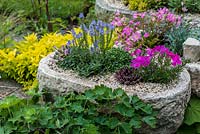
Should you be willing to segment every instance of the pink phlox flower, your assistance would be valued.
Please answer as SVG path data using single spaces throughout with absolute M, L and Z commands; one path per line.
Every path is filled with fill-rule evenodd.
M 133 18 L 136 19 L 137 19 L 139 15 L 136 11 L 136 13 L 133 13 Z
M 141 13 L 139 14 L 141 18 L 144 18 L 146 16 L 146 12 Z
M 131 38 L 127 38 L 125 41 L 125 42 L 129 48 L 130 47 L 133 45 L 130 39 Z
M 147 31 L 144 35 L 145 38 L 148 38 L 149 37 L 149 33 Z
M 141 33 L 140 32 L 136 32 L 131 34 L 133 35 L 131 36 L 133 41 L 136 42 L 140 40 L 141 38 Z
M 131 20 L 129 22 L 130 25 L 134 24 L 134 22 L 135 21 Z
M 139 26 L 140 24 L 140 22 L 138 20 L 136 23 L 135 21 L 135 26 Z
M 167 14 L 169 11 L 169 9 L 165 7 L 164 8 L 160 8 L 158 11 L 159 14 Z
M 150 57 L 154 56 L 154 52 L 153 49 L 149 48 L 147 48 L 146 51 L 147 56 L 152 56 Z
M 167 56 L 170 58 L 172 63 L 171 62 L 172 66 L 174 66 L 175 68 L 175 66 L 183 64 L 182 63 L 180 56 L 177 54 L 172 53 L 174 52 L 169 51 L 168 53 L 167 51 Z
M 115 26 L 122 26 L 123 24 L 123 19 L 119 17 L 115 17 L 114 20 L 112 20 L 111 24 Z
M 181 65 L 182 63 L 181 59 L 179 55 L 175 54 L 173 58 L 172 59 L 172 64 L 174 67 L 178 65 Z
M 135 51 L 131 53 L 131 56 L 137 56 L 141 55 L 142 51 L 141 49 L 136 49 Z
M 133 30 L 133 29 L 128 26 L 126 26 L 122 31 L 122 36 L 126 35 L 124 36 L 130 36 Z
M 169 52 L 169 49 L 167 48 L 163 45 L 157 45 L 159 46 L 155 46 L 153 49 L 154 52 L 157 52 L 161 54 L 165 54 Z
M 151 57 L 147 56 L 139 56 L 137 57 L 131 61 L 131 67 L 135 68 L 136 69 L 140 68 L 141 67 L 146 67 L 150 64 L 151 60 Z
M 120 11 L 118 9 L 115 14 L 116 16 L 120 16 Z
M 168 21 L 172 23 L 176 23 L 176 16 L 172 13 L 168 13 L 166 18 L 167 20 Z
M 181 16 L 178 16 L 177 19 L 176 25 L 179 26 L 180 26 L 180 25 L 182 21 L 182 20 Z

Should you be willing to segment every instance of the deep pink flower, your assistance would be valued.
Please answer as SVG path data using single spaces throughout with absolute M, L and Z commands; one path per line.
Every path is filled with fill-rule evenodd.
M 159 46 L 155 46 L 153 49 L 154 52 L 159 52 L 160 54 L 164 54 L 168 52 L 170 50 L 163 45 L 157 45 Z
M 172 63 L 171 63 L 174 67 L 178 65 L 181 65 L 182 63 L 180 56 L 177 54 L 172 53 L 174 52 L 169 51 L 168 53 L 167 51 L 167 56 L 170 58 Z
M 153 49 L 149 48 L 146 49 L 147 56 L 151 56 L 151 58 L 154 54 L 154 53 Z
M 137 57 L 131 61 L 131 67 L 135 68 L 136 69 L 140 68 L 141 67 L 146 67 L 150 64 L 151 60 L 151 57 L 147 56 L 139 56 Z
M 139 56 L 142 52 L 142 50 L 140 49 L 136 49 L 135 51 L 131 53 L 131 56 Z

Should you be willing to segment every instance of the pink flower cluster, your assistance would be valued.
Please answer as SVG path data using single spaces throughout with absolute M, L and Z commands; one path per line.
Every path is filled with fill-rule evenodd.
M 178 26 L 179 26 L 182 20 L 181 17 L 176 15 L 171 12 L 165 7 L 163 8 L 161 8 L 157 11 L 159 12 L 153 13 L 152 14 L 153 17 L 152 20 L 159 21 L 165 21 L 165 20 L 169 22 L 169 23 L 176 24 Z
M 155 45 L 157 42 L 154 41 L 158 40 L 162 38 L 164 33 L 174 26 L 176 26 L 180 25 L 181 21 L 181 17 L 176 15 L 172 13 L 166 8 L 162 8 L 157 11 L 158 12 L 153 13 L 149 13 L 147 14 L 146 12 L 138 13 L 137 12 L 133 14 L 132 19 L 127 18 L 124 16 L 120 15 L 118 11 L 115 15 L 115 17 L 111 23 L 112 25 L 116 26 L 118 37 L 116 41 L 117 44 L 122 44 L 125 46 L 123 46 L 126 51 L 130 51 L 133 48 L 141 46 L 147 46 L 148 48 L 149 44 L 151 44 Z
M 181 59 L 179 55 L 175 54 L 172 52 L 167 48 L 163 45 L 158 45 L 160 46 L 155 46 L 155 47 L 151 49 L 152 48 L 147 48 L 144 54 L 141 49 L 137 49 L 130 55 L 135 56 L 137 56 L 131 62 L 131 67 L 135 68 L 136 69 L 143 67 L 148 67 L 151 63 L 154 64 L 160 64 L 157 66 L 165 66 L 169 64 L 165 62 L 170 62 L 170 64 L 174 67 L 178 66 L 176 65 L 181 65 L 182 63 Z

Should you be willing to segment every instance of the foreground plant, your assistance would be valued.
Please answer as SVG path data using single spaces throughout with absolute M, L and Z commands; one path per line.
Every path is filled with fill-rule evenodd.
M 131 62 L 131 67 L 138 70 L 142 77 L 145 82 L 151 82 L 164 83 L 168 83 L 178 78 L 179 75 L 183 68 L 181 59 L 179 55 L 172 52 L 170 50 L 164 46 L 160 45 L 161 46 L 156 46 L 153 48 L 148 48 L 145 50 L 138 49 L 132 53 L 133 57 L 134 57 Z
M 53 101 L 49 102 L 44 102 L 38 101 L 42 98 L 40 93 L 32 93 L 34 97 L 27 99 L 22 99 L 12 96 L 6 98 L 0 102 L 0 130 L 1 134 L 9 134 L 24 133 L 29 134 L 33 133 L 48 134 L 58 134 L 62 133 L 69 134 L 100 134 L 104 133 L 115 134 L 126 134 L 135 133 L 135 130 L 142 127 L 143 125 L 147 125 L 154 128 L 156 124 L 156 112 L 153 110 L 151 105 L 145 103 L 135 96 L 127 96 L 125 92 L 121 89 L 113 90 L 104 86 L 97 86 L 91 90 L 87 90 L 83 93 L 78 94 L 76 93 L 69 93 L 63 96 L 59 96 L 55 97 Z

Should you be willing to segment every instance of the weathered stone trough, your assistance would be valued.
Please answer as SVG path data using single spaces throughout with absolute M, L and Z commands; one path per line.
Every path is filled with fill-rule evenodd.
M 54 94 L 54 95 L 64 93 L 71 91 L 83 92 L 85 89 L 92 88 L 96 85 L 103 84 L 114 89 L 115 88 L 120 87 L 124 89 L 129 95 L 137 95 L 140 99 L 153 105 L 154 108 L 159 111 L 157 128 L 153 129 L 143 129 L 140 131 L 141 133 L 156 134 L 171 134 L 175 132 L 182 123 L 184 117 L 184 113 L 191 94 L 190 85 L 190 76 L 186 69 L 181 73 L 179 79 L 175 85 L 164 87 L 161 91 L 157 92 L 148 92 L 144 90 L 140 90 L 134 91 L 130 89 L 135 86 L 124 87 L 114 82 L 111 82 L 108 80 L 113 78 L 109 77 L 107 82 L 97 82 L 94 80 L 87 79 L 79 77 L 76 73 L 70 71 L 60 72 L 53 69 L 49 65 L 54 64 L 54 60 L 52 57 L 54 52 L 41 60 L 39 66 L 38 71 L 39 89 L 46 89 Z M 149 86 L 153 91 L 156 85 L 150 84 L 149 84 L 148 88 Z

